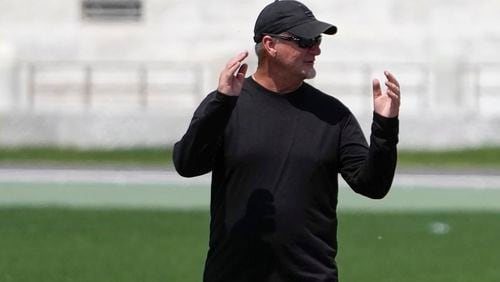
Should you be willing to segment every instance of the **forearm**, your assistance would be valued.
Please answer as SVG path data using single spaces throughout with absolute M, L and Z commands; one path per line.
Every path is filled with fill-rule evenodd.
M 352 157 L 347 167 L 344 171 L 344 177 L 353 189 L 358 193 L 371 198 L 379 199 L 384 197 L 390 189 L 394 176 L 397 160 L 398 124 L 398 118 L 385 118 L 377 114 L 374 114 L 370 139 L 370 146 L 366 149 L 359 145 L 350 151 Z
M 237 100 L 237 97 L 230 97 L 217 92 L 213 92 L 206 98 L 198 108 L 194 115 L 187 131 L 180 141 L 174 145 L 173 159 L 175 167 L 179 174 L 186 177 L 190 177 L 200 175 L 211 171 L 219 143 L 222 139 L 223 133 Z
M 383 198 L 389 191 L 394 177 L 397 161 L 398 126 L 398 118 L 385 118 L 376 114 L 374 114 L 372 126 L 372 132 L 370 138 L 370 145 L 368 157 L 366 161 L 366 166 L 363 177 L 364 178 L 364 195 L 365 195 L 371 198 Z

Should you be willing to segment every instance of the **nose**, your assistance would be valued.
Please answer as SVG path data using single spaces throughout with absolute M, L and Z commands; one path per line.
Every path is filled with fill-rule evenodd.
M 315 45 L 310 48 L 309 49 L 309 53 L 316 56 L 321 54 L 320 44 L 317 44 Z

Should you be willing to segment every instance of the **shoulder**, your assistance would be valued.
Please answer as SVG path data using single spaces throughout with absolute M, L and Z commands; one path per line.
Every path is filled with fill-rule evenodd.
M 329 106 L 334 106 L 344 110 L 348 110 L 348 108 L 339 100 L 333 96 L 326 93 L 318 89 L 307 83 L 304 83 L 303 88 L 304 88 L 304 92 L 307 93 L 307 97 L 312 101 L 318 103 L 325 103 Z
M 305 83 L 303 84 L 301 94 L 297 95 L 296 104 L 303 110 L 310 112 L 315 115 L 321 119 L 326 121 L 330 123 L 337 123 L 349 118 L 352 114 L 348 107 L 344 105 L 341 101 L 334 97 L 325 93 L 309 84 Z

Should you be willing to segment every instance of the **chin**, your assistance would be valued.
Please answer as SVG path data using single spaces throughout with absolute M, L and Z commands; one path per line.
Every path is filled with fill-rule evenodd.
M 316 70 L 313 68 L 309 68 L 311 69 L 303 70 L 304 79 L 311 79 L 315 78 L 316 74 Z

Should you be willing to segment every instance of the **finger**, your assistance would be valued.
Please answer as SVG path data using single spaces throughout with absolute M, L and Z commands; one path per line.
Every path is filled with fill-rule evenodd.
M 245 50 L 234 57 L 227 63 L 226 68 L 230 68 L 236 65 L 242 64 L 241 63 L 248 55 L 248 51 Z
M 243 51 L 239 54 L 238 55 L 237 57 L 239 62 L 241 62 L 246 58 L 248 57 L 248 52 L 249 51 L 245 50 Z
M 400 86 L 398 81 L 392 73 L 386 70 L 385 69 L 384 73 L 388 80 L 393 83 L 397 86 L 399 87 Z
M 394 91 L 389 90 L 388 89 L 387 94 L 390 98 L 392 101 L 396 101 L 398 104 L 400 100 L 400 96 L 393 92 Z
M 381 91 L 380 81 L 378 79 L 374 79 L 372 82 L 373 94 L 374 98 L 378 97 L 378 96 L 382 95 L 382 89 Z
M 234 76 L 237 70 L 242 66 L 240 62 L 236 62 L 235 64 L 230 67 L 226 68 L 225 71 L 225 75 L 228 76 Z
M 389 89 L 394 92 L 394 93 L 399 95 L 400 91 L 400 88 L 395 84 L 391 82 L 387 81 L 386 80 L 385 84 L 388 88 Z
M 241 63 L 248 55 L 248 51 L 243 51 L 235 57 L 230 60 L 227 64 L 225 69 L 223 71 L 224 78 L 225 76 L 227 78 L 235 75 L 236 71 L 240 68 L 242 64 Z
M 236 75 L 237 78 L 240 79 L 245 78 L 246 73 L 248 68 L 248 65 L 247 64 L 243 64 L 238 70 L 238 71 Z

